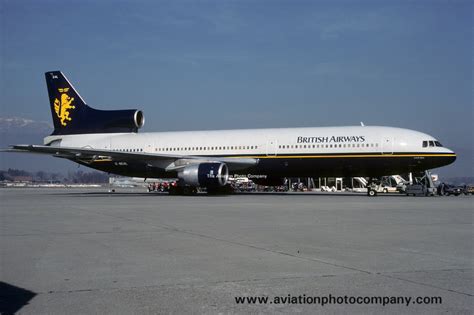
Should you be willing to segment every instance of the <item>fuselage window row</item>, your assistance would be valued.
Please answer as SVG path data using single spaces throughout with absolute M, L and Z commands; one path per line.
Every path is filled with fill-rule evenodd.
M 223 146 L 219 147 L 215 146 L 217 147 L 184 147 L 178 148 L 174 147 L 170 148 L 155 148 L 155 152 L 162 151 L 166 152 L 175 151 L 212 151 L 233 150 L 254 150 L 258 149 L 258 146 Z
M 355 148 L 374 147 L 378 147 L 378 143 L 368 143 L 366 144 L 338 144 L 314 145 L 279 145 L 279 149 L 308 149 L 339 148 Z
M 219 146 L 214 147 L 183 147 L 179 148 L 175 147 L 171 148 L 155 148 L 155 152 L 164 152 L 187 151 L 211 151 L 234 150 L 254 150 L 258 149 L 258 146 Z M 377 147 L 380 145 L 377 143 L 370 143 L 365 144 L 329 144 L 321 145 L 317 144 L 309 145 L 279 145 L 278 148 L 281 149 L 313 149 L 336 148 L 370 148 Z M 144 148 L 139 148 L 135 149 L 113 149 L 113 151 L 130 152 L 144 152 Z M 443 146 L 437 141 L 423 141 L 423 147 L 432 146 Z
M 142 148 L 137 148 L 135 149 L 112 149 L 112 151 L 127 152 L 144 152 L 144 149 Z
M 278 148 L 281 149 L 310 149 L 339 148 L 370 148 L 377 147 L 380 145 L 378 143 L 356 144 L 329 144 L 321 145 L 317 144 L 309 145 L 279 145 Z M 193 147 L 171 148 L 155 148 L 155 151 L 159 152 L 182 151 L 213 151 L 220 150 L 218 151 L 227 150 L 254 150 L 258 148 L 258 146 L 217 146 L 213 147 Z M 431 147 L 443 147 L 439 141 L 427 140 L 422 142 L 422 148 Z M 144 148 L 140 148 L 136 149 L 113 149 L 113 151 L 132 152 L 144 152 Z

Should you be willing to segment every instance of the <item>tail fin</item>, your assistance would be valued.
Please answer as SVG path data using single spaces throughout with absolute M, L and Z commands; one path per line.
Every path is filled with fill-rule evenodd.
M 144 125 L 144 117 L 142 112 L 137 110 L 115 110 L 109 111 L 97 110 L 88 106 L 83 99 L 63 74 L 59 71 L 53 71 L 51 72 L 46 72 L 45 75 L 47 85 L 54 128 L 53 135 L 79 134 L 88 133 L 104 133 L 127 132 L 137 132 L 140 127 Z
M 59 70 L 45 73 L 51 109 L 54 126 L 55 130 L 59 130 L 65 128 L 73 123 L 73 118 L 77 117 L 76 113 L 84 109 L 87 105 L 67 79 Z

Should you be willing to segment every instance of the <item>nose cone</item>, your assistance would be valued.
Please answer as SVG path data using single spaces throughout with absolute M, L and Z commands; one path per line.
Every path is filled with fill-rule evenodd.
M 457 156 L 453 150 L 447 149 L 445 160 L 445 165 L 447 165 L 451 164 L 456 160 Z

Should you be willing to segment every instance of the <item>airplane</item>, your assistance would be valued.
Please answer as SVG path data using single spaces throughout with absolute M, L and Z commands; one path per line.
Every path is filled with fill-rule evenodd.
M 457 155 L 430 135 L 409 129 L 379 126 L 356 126 L 332 127 L 256 129 L 138 133 L 139 128 L 144 125 L 145 119 L 142 110 L 100 110 L 90 107 L 60 70 L 45 73 L 54 127 L 52 134 L 45 137 L 43 145 L 14 145 L 4 151 L 45 154 L 69 160 L 91 168 L 118 175 L 146 178 L 178 178 L 178 185 L 169 193 L 178 194 L 195 194 L 198 187 L 203 187 L 211 194 L 228 191 L 229 174 L 243 174 L 257 184 L 266 185 L 282 185 L 286 177 L 369 177 L 370 179 L 387 175 L 426 171 L 453 163 Z M 368 195 L 377 195 L 374 191 L 369 188 Z

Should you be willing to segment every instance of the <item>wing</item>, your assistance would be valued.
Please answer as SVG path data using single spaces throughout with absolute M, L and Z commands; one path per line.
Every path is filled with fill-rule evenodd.
M 206 162 L 218 162 L 225 163 L 230 170 L 236 170 L 248 168 L 258 163 L 258 159 L 252 158 L 238 158 L 205 156 L 177 155 L 171 154 L 169 155 L 140 152 L 124 152 L 100 149 L 96 149 L 89 147 L 61 147 L 38 145 L 14 145 L 2 152 L 7 152 L 46 154 L 56 157 L 63 158 L 84 163 L 91 163 L 105 161 L 123 162 L 130 161 L 142 161 L 155 166 L 160 167 L 168 171 L 176 171 L 188 165 Z

